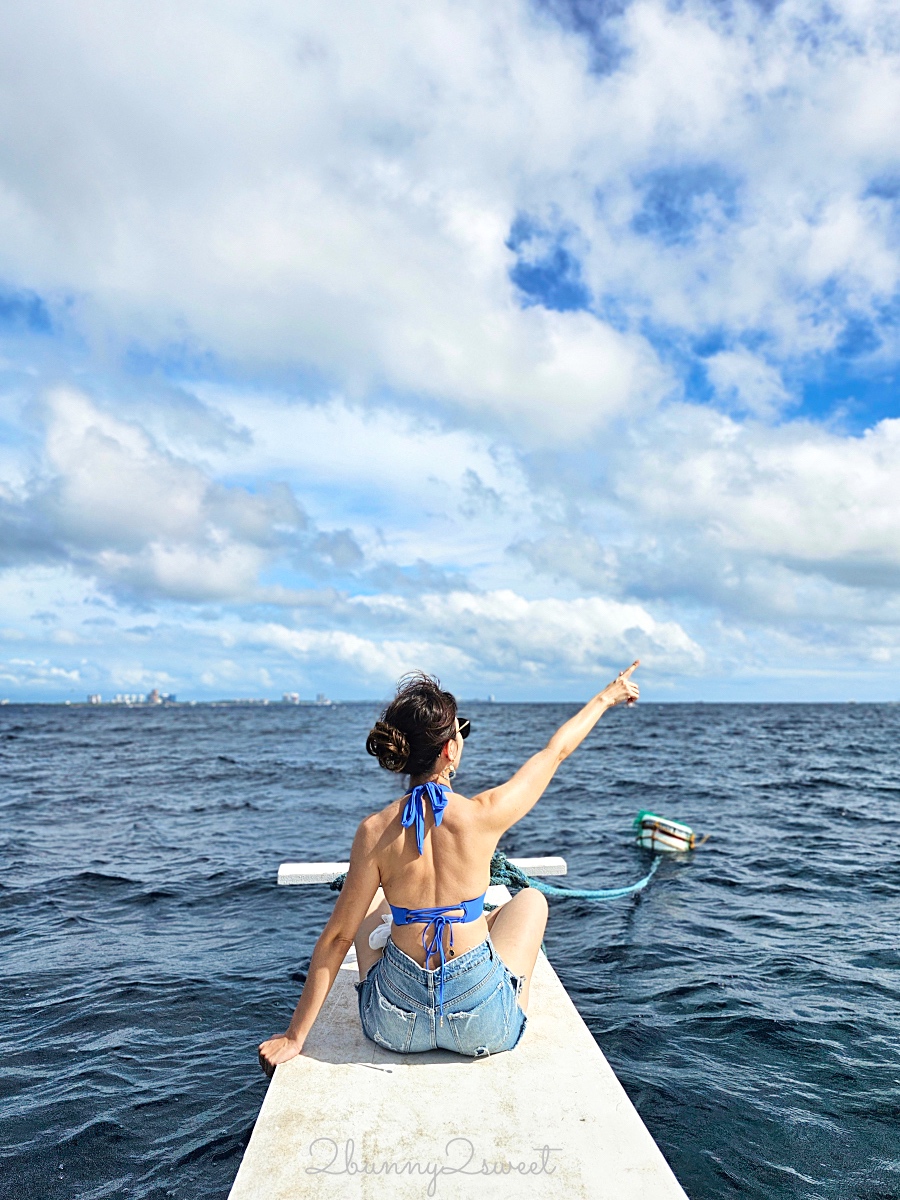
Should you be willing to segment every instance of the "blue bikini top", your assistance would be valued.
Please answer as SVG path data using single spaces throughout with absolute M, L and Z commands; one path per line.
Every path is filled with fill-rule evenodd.
M 439 958 L 438 978 L 440 1015 L 443 1022 L 443 989 L 446 960 L 443 936 L 445 928 L 449 930 L 449 954 L 453 955 L 453 924 L 468 923 L 479 918 L 483 913 L 485 893 L 475 899 L 451 905 L 410 909 L 389 905 L 396 925 L 423 924 L 422 944 L 426 955 L 426 967 L 430 957 L 437 954 Z M 408 828 L 414 826 L 418 853 L 423 854 L 425 825 L 424 798 L 428 797 L 433 810 L 435 826 L 440 825 L 449 799 L 449 789 L 432 781 L 413 788 L 406 798 L 401 817 L 402 826 Z M 429 939 L 429 929 L 433 933 Z

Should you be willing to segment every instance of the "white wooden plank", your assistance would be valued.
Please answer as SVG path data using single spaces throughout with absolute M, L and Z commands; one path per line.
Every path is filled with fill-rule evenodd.
M 349 866 L 349 862 L 325 862 L 303 863 L 286 862 L 279 865 L 277 881 L 279 885 L 293 885 L 323 883 L 328 883 L 347 871 Z
M 330 882 L 347 871 L 349 864 L 345 862 L 285 862 L 278 867 L 278 885 L 298 885 Z M 532 858 L 512 858 L 511 862 L 529 875 L 539 877 L 567 875 L 567 864 L 564 858 L 557 856 L 547 856 Z
M 542 877 L 551 876 L 565 876 L 567 872 L 567 864 L 564 858 L 557 856 L 547 856 L 545 857 L 511 858 L 510 862 L 529 875 Z

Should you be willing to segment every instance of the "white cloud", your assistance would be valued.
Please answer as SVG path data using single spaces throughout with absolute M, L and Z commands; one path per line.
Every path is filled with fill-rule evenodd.
M 547 489 L 536 495 L 513 448 L 482 432 L 438 424 L 427 412 L 413 413 L 386 404 L 370 409 L 336 397 L 324 404 L 290 404 L 282 397 L 230 388 L 199 388 L 203 400 L 249 434 L 245 442 L 220 453 L 204 453 L 209 470 L 249 478 L 274 476 L 292 483 L 314 521 L 348 525 L 372 562 L 386 559 L 409 565 L 421 559 L 468 573 L 483 586 L 490 586 L 504 547 L 532 525 L 537 511 L 560 507 L 560 499 Z
M 758 417 L 771 417 L 777 415 L 790 399 L 779 371 L 745 349 L 734 351 L 722 351 L 706 359 L 706 368 L 709 379 L 722 401 L 735 408 L 745 410 Z
M 681 409 L 640 443 L 640 452 L 621 474 L 616 487 L 621 497 L 639 509 L 644 524 L 680 530 L 715 549 L 782 563 L 796 570 L 815 571 L 839 582 L 896 587 L 900 573 L 900 420 L 887 419 L 858 437 L 843 436 L 812 424 L 799 422 L 773 429 L 755 424 L 741 425 L 729 418 L 700 410 Z
M 437 669 L 469 679 L 531 677 L 546 681 L 597 678 L 599 688 L 607 680 L 598 678 L 618 662 L 620 669 L 639 656 L 646 667 L 663 675 L 677 671 L 695 672 L 703 665 L 703 650 L 674 622 L 659 622 L 642 606 L 594 598 L 565 601 L 556 599 L 530 600 L 508 590 L 485 594 L 456 592 L 423 594 L 412 599 L 398 595 L 356 596 L 350 605 L 362 627 L 378 626 L 378 634 L 291 628 L 272 623 L 254 629 L 247 637 L 305 659 L 332 658 L 360 669 L 368 677 L 388 682 L 409 669 Z
M 605 26 L 624 51 L 613 69 L 591 73 L 588 44 L 524 0 L 369 6 L 258 0 L 145 8 L 109 0 L 99 21 L 54 0 L 39 8 L 7 6 L 0 16 L 0 276 L 7 287 L 43 295 L 57 333 L 13 332 L 1 376 L 11 380 L 1 456 L 4 620 L 35 665 L 54 644 L 65 672 L 153 679 L 155 670 L 217 686 L 277 686 L 281 664 L 385 681 L 416 660 L 473 678 L 518 676 L 539 689 L 558 671 L 575 680 L 639 652 L 662 674 L 774 668 L 812 653 L 889 668 L 899 625 L 898 422 L 884 421 L 859 438 L 808 422 L 776 423 L 851 329 L 867 356 L 895 362 L 899 346 L 891 309 L 900 286 L 899 160 L 895 130 L 900 94 L 896 15 L 888 0 L 838 0 L 825 16 L 814 0 L 786 0 L 774 7 L 637 0 Z M 560 261 L 596 310 L 556 312 L 535 301 Z M 722 413 L 672 401 L 680 363 L 706 371 Z M 523 213 L 536 228 L 514 285 L 510 228 Z M 27 401 L 53 379 L 81 380 L 53 392 L 37 427 Z
M 326 666 L 339 665 L 357 671 L 366 685 L 376 680 L 381 685 L 424 663 L 439 660 L 441 669 L 463 668 L 468 664 L 465 656 L 451 648 L 413 639 L 374 639 L 339 630 L 323 631 L 291 628 L 271 622 L 252 630 L 242 639 L 251 644 L 268 646 L 296 658 Z
M 362 390 L 381 384 L 511 413 L 555 436 L 648 401 L 665 386 L 665 377 L 645 341 L 579 314 L 520 309 L 505 274 L 512 258 L 503 243 L 517 205 L 515 181 L 528 166 L 534 136 L 521 125 L 523 100 L 543 126 L 542 107 L 562 105 L 539 138 L 545 149 L 584 92 L 580 51 L 558 31 L 538 28 L 511 2 L 490 14 L 476 5 L 445 5 L 414 11 L 396 4 L 375 13 L 358 4 L 336 24 L 331 7 L 271 5 L 198 10 L 165 3 L 151 14 L 113 4 L 102 28 L 90 29 L 62 4 L 38 16 L 7 13 L 5 39 L 17 47 L 18 76 L 29 79 L 28 120 L 6 128 L 10 149 L 0 207 L 10 233 L 4 249 L 8 274 L 44 291 L 90 294 L 94 318 L 144 342 L 190 335 L 219 352 L 257 362 L 306 361 Z
M 3 74 L 8 100 L 0 202 L 7 232 L 0 256 L 5 276 L 43 291 L 90 297 L 81 319 L 150 344 L 184 338 L 246 363 L 312 364 L 357 393 L 385 385 L 519 418 L 521 436 L 537 422 L 544 437 L 570 437 L 611 415 L 647 408 L 670 384 L 645 338 L 582 314 L 520 308 L 506 274 L 514 258 L 503 242 L 519 210 L 577 223 L 590 284 L 635 321 L 644 316 L 680 329 L 766 330 L 786 355 L 834 343 L 847 307 L 872 315 L 899 283 L 895 205 L 867 190 L 874 178 L 897 169 L 893 116 L 900 102 L 900 74 L 889 3 L 837 4 L 826 22 L 812 0 L 787 0 L 770 11 L 738 4 L 727 21 L 717 5 L 637 0 L 612 27 L 626 52 L 617 70 L 602 77 L 588 73 L 586 45 L 521 3 L 349 6 L 339 23 L 326 3 L 297 7 L 273 0 L 211 7 L 107 5 L 101 26 L 63 3 L 5 11 L 2 44 L 17 63 Z M 631 222 L 647 199 L 647 180 L 663 170 L 658 213 L 675 220 L 672 245 Z
M 85 545 L 139 547 L 155 537 L 195 540 L 204 534 L 205 508 L 208 482 L 198 470 L 158 452 L 140 427 L 103 413 L 82 394 L 69 389 L 57 389 L 50 397 L 46 444 L 47 466 L 51 474 L 55 519 L 64 532 Z
M 0 660 L 0 683 L 29 691 L 33 694 L 50 686 L 80 682 L 80 675 L 77 669 L 67 669 L 60 667 L 45 659 L 41 661 L 22 659 L 10 659 L 5 661 Z
M 157 447 L 142 427 L 99 409 L 87 396 L 70 388 L 55 389 L 47 403 L 45 454 L 41 473 L 15 493 L 9 491 L 6 502 L 19 527 L 23 554 L 30 538 L 34 554 L 69 559 L 108 585 L 121 585 L 140 594 L 161 595 L 192 601 L 250 598 L 256 590 L 261 570 L 305 528 L 306 518 L 286 485 L 267 485 L 258 492 L 218 483 L 196 466 Z

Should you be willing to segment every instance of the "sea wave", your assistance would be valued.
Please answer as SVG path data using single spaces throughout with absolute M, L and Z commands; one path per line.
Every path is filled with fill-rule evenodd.
M 254 1055 L 258 1040 L 284 1026 L 334 898 L 328 888 L 276 888 L 280 860 L 344 859 L 358 819 L 391 798 L 391 783 L 362 750 L 375 706 L 347 706 L 328 712 L 290 706 L 132 710 L 7 706 L 0 714 L 3 879 L 0 883 L 0 1051 L 4 1063 L 0 1187 L 3 1200 L 225 1198 L 266 1089 Z M 665 860 L 645 893 L 611 904 L 553 900 L 546 949 L 583 1016 L 693 1200 L 731 1196 L 841 1200 L 900 1196 L 895 1116 L 900 1106 L 900 958 L 896 938 L 900 796 L 900 708 L 893 706 L 646 705 L 611 712 L 534 809 L 503 841 L 508 854 L 564 854 L 573 886 L 616 887 L 644 875 L 649 857 L 632 843 L 631 820 L 640 807 L 685 820 L 711 839 L 693 855 Z M 561 705 L 469 705 L 474 730 L 458 787 L 473 793 L 507 777 L 573 709 Z

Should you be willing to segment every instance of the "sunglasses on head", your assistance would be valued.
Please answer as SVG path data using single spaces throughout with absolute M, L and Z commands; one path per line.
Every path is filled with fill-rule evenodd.
M 470 719 L 460 716 L 458 718 L 458 735 L 464 740 L 468 737 L 471 730 L 471 724 Z

